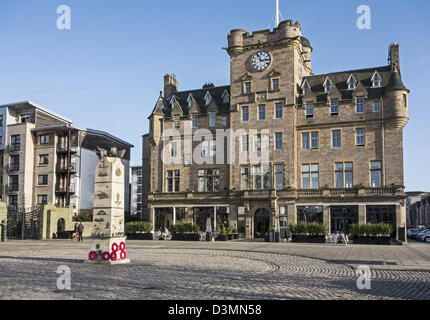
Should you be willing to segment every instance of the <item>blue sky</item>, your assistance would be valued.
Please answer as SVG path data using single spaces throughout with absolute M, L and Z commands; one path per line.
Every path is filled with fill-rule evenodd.
M 85 1 L 81 0 L 2 0 L 0 4 L 0 104 L 31 100 L 73 120 L 75 125 L 108 131 L 136 146 L 132 154 L 132 164 L 139 164 L 141 157 L 141 137 L 148 129 L 147 119 L 163 86 L 163 75 L 170 72 L 176 75 L 182 90 L 199 88 L 208 80 L 218 85 L 229 84 L 229 56 L 221 48 L 227 44 L 226 37 L 230 29 L 243 28 L 249 31 L 261 30 L 273 26 L 275 0 L 216 0 L 151 1 L 133 0 L 114 1 L 98 0 Z M 349 0 L 314 1 L 292 1 L 280 0 L 280 7 L 283 17 L 300 21 L 303 35 L 310 39 L 314 49 L 312 60 L 314 74 L 385 65 L 388 57 L 388 45 L 394 41 L 400 44 L 402 76 L 406 85 L 410 90 L 410 121 L 405 130 L 405 169 L 407 190 L 430 190 L 430 172 L 426 164 L 430 156 L 429 104 L 426 96 L 430 72 L 429 1 Z M 372 30 L 360 30 L 356 27 L 357 7 L 363 4 L 370 6 L 372 13 Z M 56 26 L 57 16 L 56 10 L 59 5 L 69 5 L 72 12 L 72 30 L 58 30 Z

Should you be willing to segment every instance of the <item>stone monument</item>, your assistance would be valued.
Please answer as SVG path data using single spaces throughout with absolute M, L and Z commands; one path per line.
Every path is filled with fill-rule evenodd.
M 97 264 L 105 264 L 110 265 L 131 263 L 126 254 L 126 239 L 124 231 L 125 217 L 124 212 L 125 192 L 124 175 L 124 167 L 121 160 L 125 153 L 125 150 L 119 152 L 116 148 L 112 148 L 109 157 L 107 151 L 103 149 L 99 149 L 99 162 L 96 168 L 95 178 L 94 199 L 93 226 L 92 237 L 93 241 L 91 249 L 86 263 Z

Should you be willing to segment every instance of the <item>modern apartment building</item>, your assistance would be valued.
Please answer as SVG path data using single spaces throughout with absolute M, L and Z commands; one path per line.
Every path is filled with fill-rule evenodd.
M 398 44 L 389 45 L 389 65 L 322 74 L 312 74 L 311 57 L 313 49 L 309 40 L 301 35 L 301 24 L 287 19 L 274 29 L 250 33 L 241 29 L 232 30 L 228 36 L 228 46 L 226 50 L 230 57 L 230 85 L 220 87 L 206 86 L 202 89 L 179 91 L 177 79 L 169 74 L 164 77 L 164 88 L 149 119 L 150 170 L 151 176 L 147 183 L 149 218 L 157 227 L 183 222 L 194 222 L 204 230 L 210 217 L 213 230 L 225 224 L 238 229 L 243 238 L 262 238 L 269 228 L 281 229 L 292 223 L 303 221 L 325 223 L 331 232 L 347 232 L 350 225 L 355 223 L 386 222 L 394 226 L 393 238 L 406 242 L 406 197 L 404 191 L 403 146 L 403 129 L 408 121 L 408 90 L 402 82 Z
M 127 150 L 123 162 L 126 167 L 126 185 L 128 185 L 128 171 L 132 145 L 105 132 L 73 126 L 71 121 L 32 102 L 23 102 L 0 106 L 0 132 L 1 136 L 0 155 L 0 164 L 2 171 L 0 176 L 1 198 L 10 207 L 16 207 L 22 210 L 28 210 L 32 208 L 49 202 L 59 207 L 73 207 L 76 214 L 81 210 L 89 210 L 93 209 L 94 193 L 95 167 L 98 162 L 97 148 L 109 149 L 113 147 Z M 129 191 L 127 187 L 126 197 Z
M 131 177 L 132 175 L 131 181 L 130 204 L 130 215 L 137 217 L 142 217 L 142 195 L 143 189 L 142 191 L 143 185 L 143 170 L 142 166 L 131 166 Z

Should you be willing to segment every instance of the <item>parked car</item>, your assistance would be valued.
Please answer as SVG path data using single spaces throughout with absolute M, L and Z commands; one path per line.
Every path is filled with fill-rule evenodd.
M 419 232 L 419 229 L 417 228 L 410 228 L 407 230 L 407 234 L 408 238 L 413 238 L 411 237 Z
M 411 234 L 410 238 L 413 239 L 417 239 L 418 235 L 421 233 L 423 233 L 430 230 L 429 228 L 425 228 L 425 229 L 418 230 L 414 233 Z
M 430 238 L 430 229 L 427 229 L 422 232 L 418 233 L 417 238 L 418 241 L 426 241 L 428 240 L 425 239 Z M 429 242 L 430 242 L 430 240 L 428 241 Z

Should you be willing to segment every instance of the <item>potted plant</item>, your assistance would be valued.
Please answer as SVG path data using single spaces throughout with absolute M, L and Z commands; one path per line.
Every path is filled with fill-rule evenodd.
M 223 226 L 222 224 L 220 233 L 216 239 L 216 241 L 227 241 L 228 239 L 227 231 L 224 225 Z
M 267 232 L 269 236 L 269 241 L 267 242 L 274 242 L 275 239 L 274 234 L 274 229 L 271 227 L 270 226 Z
M 356 224 L 351 226 L 350 231 L 353 242 L 353 244 L 387 245 L 391 245 L 391 235 L 393 231 L 393 227 L 388 224 L 381 223 L 377 224 Z
M 231 227 L 227 227 L 226 229 L 227 237 L 228 235 L 228 240 L 233 240 L 233 234 L 232 229 Z
M 327 228 L 324 224 L 318 223 L 310 223 L 302 222 L 294 225 L 290 225 L 290 229 L 292 236 L 292 242 L 297 243 L 326 243 Z
M 175 226 L 171 226 L 171 230 L 172 238 L 173 241 L 200 241 L 200 227 L 196 225 L 194 225 L 190 223 L 187 223 L 183 224 L 176 224 Z
M 237 229 L 233 229 L 232 231 L 233 235 L 233 239 L 236 240 L 240 239 L 239 238 L 239 234 Z
M 153 240 L 153 234 L 150 232 L 154 229 L 151 223 L 143 222 L 130 222 L 125 225 L 125 232 L 129 240 Z

